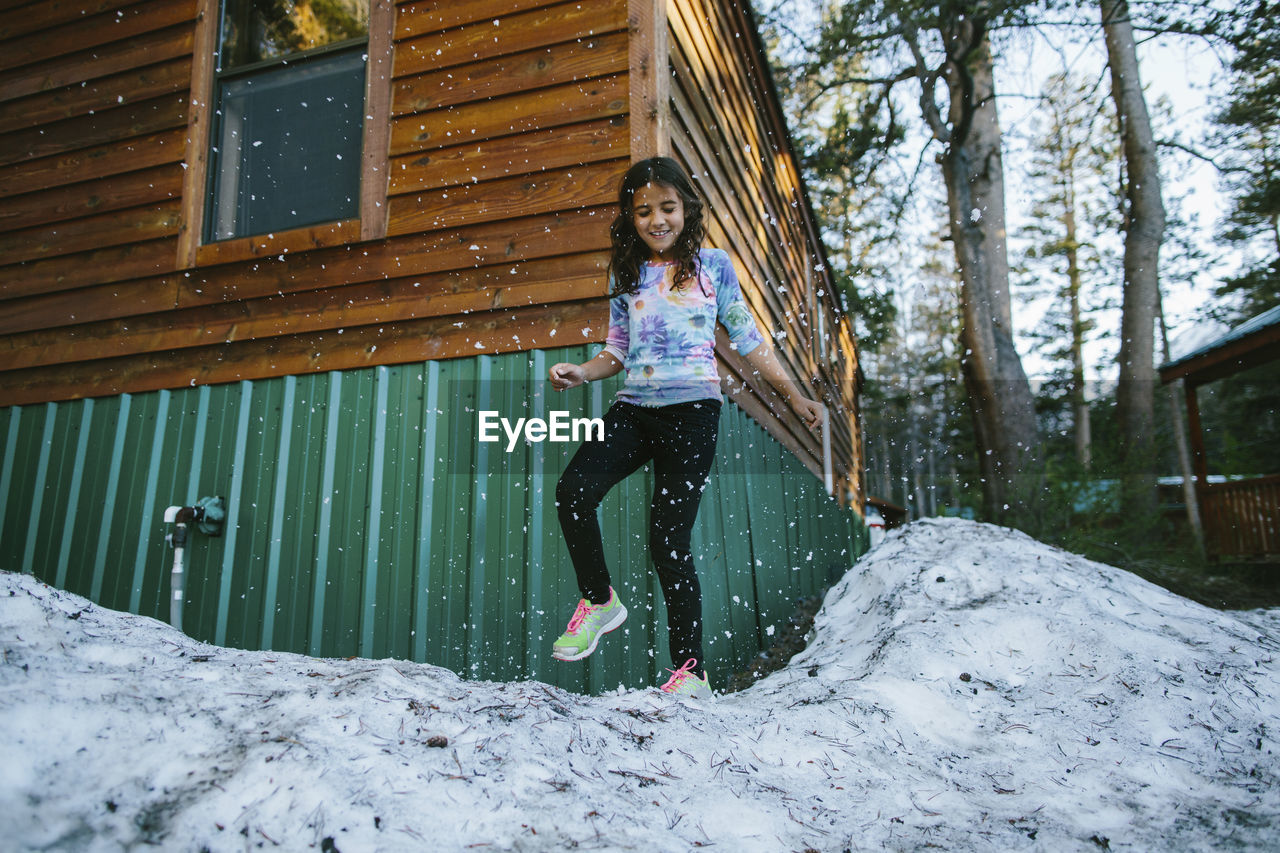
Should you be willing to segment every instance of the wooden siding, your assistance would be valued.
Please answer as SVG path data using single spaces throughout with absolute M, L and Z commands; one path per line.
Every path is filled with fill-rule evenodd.
M 669 0 L 667 11 L 671 65 L 671 152 L 694 174 L 711 207 L 710 242 L 733 253 L 746 298 L 761 323 L 774 335 L 780 361 L 808 386 L 811 396 L 828 404 L 832 424 L 831 445 L 835 492 L 843 499 L 861 500 L 861 452 L 856 404 L 857 355 L 848 321 L 836 310 L 833 286 L 773 86 L 744 3 L 739 0 Z M 760 422 L 818 476 L 823 474 L 822 440 L 811 434 L 775 395 L 757 390 L 732 395 L 735 401 Z M 734 378 L 741 382 L 749 372 L 744 360 L 722 345 L 720 353 Z M 818 341 L 820 329 L 825 339 L 825 347 Z
M 195 45 L 210 45 L 214 0 L 157 0 L 145 3 L 112 2 L 3 4 L 0 8 L 0 406 L 551 346 L 601 337 L 607 233 L 617 177 L 630 158 L 627 7 L 618 0 L 497 0 L 410 2 L 384 6 L 392 45 L 387 103 L 368 104 L 384 150 L 365 153 L 365 219 L 196 247 L 192 214 L 203 206 L 204 188 L 191 172 L 203 169 L 210 81 L 207 58 Z
M 693 172 L 711 204 L 710 242 L 733 252 L 748 300 L 788 368 L 831 408 L 836 493 L 859 501 L 861 460 L 855 403 L 857 360 L 848 322 L 835 311 L 832 286 L 776 99 L 745 4 L 738 0 L 482 0 L 372 1 L 371 79 L 360 219 L 200 246 L 216 0 L 0 4 L 0 406 L 564 345 L 566 339 L 600 343 L 605 333 L 604 275 L 616 180 L 630 159 L 671 152 Z M 730 396 L 821 477 L 823 446 L 767 391 L 748 383 Z M 749 371 L 721 340 L 720 354 L 730 377 L 741 384 Z

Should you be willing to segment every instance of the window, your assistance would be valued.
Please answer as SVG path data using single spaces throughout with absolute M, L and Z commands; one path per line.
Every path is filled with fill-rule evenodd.
M 215 67 L 213 71 L 214 117 L 210 133 L 208 186 L 203 242 L 220 241 L 359 217 L 369 31 L 369 0 L 224 0 L 221 6 Z

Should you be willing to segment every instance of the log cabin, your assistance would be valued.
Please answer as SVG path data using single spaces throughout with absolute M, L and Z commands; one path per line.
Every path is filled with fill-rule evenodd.
M 784 363 L 828 408 L 827 428 L 812 435 L 720 336 L 717 349 L 726 396 L 715 475 L 704 500 L 693 544 L 703 580 L 710 656 L 739 664 L 757 653 L 801 596 L 821 590 L 865 548 L 855 339 L 836 292 L 747 0 L 96 0 L 0 3 L 0 569 L 27 572 L 108 606 L 177 621 L 196 638 L 239 647 L 431 661 L 472 677 L 537 677 L 580 690 L 653 682 L 666 634 L 636 620 L 628 639 L 574 669 L 548 664 L 548 648 L 577 596 L 554 514 L 554 483 L 572 447 L 525 446 L 512 453 L 475 440 L 478 410 L 544 415 L 550 407 L 599 415 L 616 386 L 602 383 L 550 397 L 547 367 L 592 356 L 606 336 L 608 235 L 621 174 L 633 160 L 665 153 L 684 163 L 709 203 L 709 243 L 731 252 L 748 305 Z M 645 480 L 635 476 L 602 507 L 611 563 L 629 594 L 663 607 L 644 555 Z M 220 536 L 192 533 L 178 590 L 164 509 L 218 496 L 228 515 Z

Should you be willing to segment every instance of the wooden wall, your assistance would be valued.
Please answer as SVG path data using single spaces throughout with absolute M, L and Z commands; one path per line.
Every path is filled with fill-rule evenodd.
M 807 381 L 811 396 L 827 403 L 833 428 L 830 437 L 836 492 L 844 501 L 851 493 L 860 506 L 862 457 L 856 404 L 857 356 L 849 322 L 836 308 L 833 286 L 773 85 L 745 0 L 669 0 L 667 11 L 672 78 L 669 84 L 671 153 L 694 174 L 711 207 L 710 242 L 734 254 L 746 298 L 762 325 L 775 336 L 775 350 L 792 374 Z M 762 423 L 818 476 L 823 474 L 823 442 L 807 431 L 779 399 L 757 390 L 733 395 L 736 402 Z M 722 346 L 722 357 L 738 380 L 747 376 L 746 362 Z
M 631 158 L 671 152 L 694 172 L 714 211 L 710 242 L 735 254 L 747 299 L 770 332 L 786 335 L 777 348 L 785 364 L 833 408 L 832 454 L 839 495 L 860 495 L 854 345 L 847 322 L 837 315 L 815 228 L 744 0 L 371 0 L 370 74 L 361 220 L 200 246 L 216 0 L 0 2 L 0 406 L 50 401 L 601 341 L 605 334 L 604 269 L 617 180 Z M 747 388 L 732 397 L 821 477 L 822 443 L 764 391 Z M 721 347 L 729 372 L 745 377 L 743 361 Z M 823 314 L 827 353 L 817 346 L 817 313 Z
M 383 167 L 360 221 L 195 248 L 191 228 L 203 202 L 203 187 L 183 173 L 199 166 L 207 144 L 209 72 L 196 45 L 212 45 L 213 0 L 0 2 L 0 406 L 558 345 L 601 323 L 608 220 L 618 176 L 629 158 L 627 3 L 616 0 L 430 0 L 397 4 L 376 0 L 371 47 L 380 38 L 389 48 L 392 79 L 370 79 L 370 115 L 386 150 L 366 151 L 366 169 Z

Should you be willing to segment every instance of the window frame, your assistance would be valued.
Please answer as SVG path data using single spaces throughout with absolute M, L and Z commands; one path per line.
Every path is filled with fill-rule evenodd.
M 204 242 L 204 233 L 211 189 L 209 148 L 216 100 L 216 56 L 221 0 L 199 0 L 196 20 L 183 189 L 183 224 L 178 243 L 178 268 L 185 269 L 323 247 L 380 239 L 386 236 L 392 82 L 393 31 L 396 8 L 393 0 L 370 0 L 365 87 L 363 139 L 361 149 L 359 215 L 354 218 L 221 241 Z

